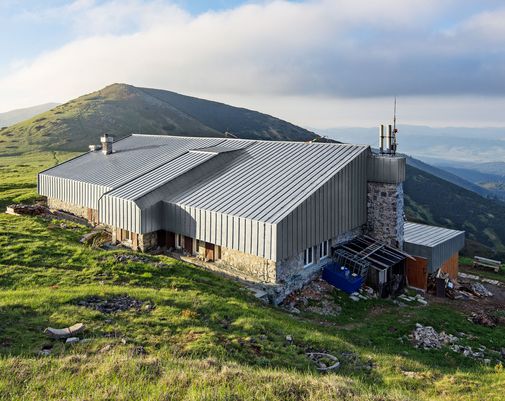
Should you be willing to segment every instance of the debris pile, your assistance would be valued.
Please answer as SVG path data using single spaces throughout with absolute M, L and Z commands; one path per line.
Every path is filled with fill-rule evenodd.
M 34 205 L 16 204 L 12 204 L 14 205 L 9 205 L 6 209 L 6 214 L 19 215 L 28 215 L 33 216 L 40 215 L 51 214 L 48 208 L 44 206 L 36 204 Z
M 476 324 L 482 325 L 488 327 L 495 327 L 498 322 L 497 318 L 488 314 L 484 312 L 480 312 L 478 313 L 472 313 L 472 315 L 467 319 L 470 321 Z
M 428 303 L 426 299 L 420 294 L 416 294 L 415 296 L 408 296 L 407 294 L 403 294 L 398 297 L 398 299 L 399 299 L 410 304 L 414 303 L 418 303 L 422 305 L 427 305 Z
M 155 306 L 149 303 L 144 304 L 144 302 L 131 297 L 127 295 L 120 295 L 108 299 L 92 296 L 78 302 L 78 305 L 94 309 L 106 314 L 125 311 L 132 309 L 134 309 L 139 313 L 142 309 L 148 311 L 153 310 Z
M 424 326 L 418 323 L 417 322 L 416 327 L 412 333 L 409 337 L 416 348 L 431 349 L 439 349 L 444 346 L 456 343 L 459 339 L 458 337 L 442 332 L 438 333 L 433 327 L 429 326 Z
M 335 298 L 331 295 L 334 289 L 335 288 L 325 281 L 319 278 L 314 280 L 298 291 L 292 293 L 284 300 L 283 305 L 284 308 L 291 313 L 298 314 L 302 311 L 324 315 L 338 315 L 341 311 L 341 307 L 335 303 Z
M 350 294 L 349 298 L 354 301 L 356 302 L 362 300 L 368 300 L 373 298 L 377 298 L 377 294 L 375 292 L 372 288 L 367 286 L 363 286 L 358 292 L 353 292 L 355 293 Z

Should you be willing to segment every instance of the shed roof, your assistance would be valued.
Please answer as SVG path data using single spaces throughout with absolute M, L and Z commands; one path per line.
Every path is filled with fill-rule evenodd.
M 415 223 L 405 222 L 404 227 L 404 241 L 413 244 L 429 247 L 434 247 L 450 240 L 464 235 L 464 231 L 460 231 L 446 228 L 421 224 Z

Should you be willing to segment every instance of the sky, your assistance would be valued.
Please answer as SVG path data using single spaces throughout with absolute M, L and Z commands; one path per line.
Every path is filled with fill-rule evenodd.
M 0 0 L 0 112 L 47 102 L 64 102 L 116 82 L 165 89 L 258 110 L 312 129 L 346 126 L 374 126 L 392 119 L 393 97 L 398 96 L 398 117 L 400 123 L 436 126 L 505 127 L 505 2 L 501 0 L 385 0 L 244 1 L 234 0 L 203 1 L 189 0 Z

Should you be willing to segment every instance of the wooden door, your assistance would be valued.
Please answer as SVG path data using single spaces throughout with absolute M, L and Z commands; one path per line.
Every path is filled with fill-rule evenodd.
M 428 267 L 428 261 L 426 258 L 418 257 L 416 256 L 414 261 L 407 257 L 406 266 L 407 281 L 409 286 L 425 290 L 427 289 Z
M 214 261 L 215 259 L 215 245 L 207 242 L 205 244 L 205 259 L 210 261 Z
M 190 237 L 185 236 L 184 239 L 184 248 L 191 256 L 193 253 L 193 239 Z

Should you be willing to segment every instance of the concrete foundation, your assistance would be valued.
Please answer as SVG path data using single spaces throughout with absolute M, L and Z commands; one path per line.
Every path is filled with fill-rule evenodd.
M 374 182 L 369 182 L 368 185 L 367 211 L 368 215 L 367 230 L 367 234 L 382 242 L 399 249 L 403 249 L 404 231 L 404 201 L 403 184 L 393 184 Z

